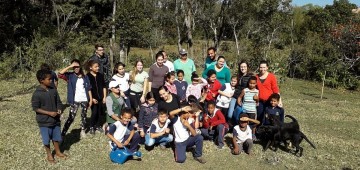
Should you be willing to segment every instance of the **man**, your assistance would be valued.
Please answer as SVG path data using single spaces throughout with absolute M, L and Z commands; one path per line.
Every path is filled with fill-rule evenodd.
M 192 73 L 196 71 L 196 68 L 193 60 L 188 58 L 187 55 L 187 51 L 184 49 L 179 50 L 180 58 L 174 61 L 174 69 L 176 73 L 179 70 L 183 70 L 185 75 L 184 76 L 185 81 L 189 84 L 191 84 L 191 77 Z
M 206 70 L 209 66 L 214 65 L 216 64 L 218 57 L 216 53 L 216 48 L 214 47 L 210 47 L 209 49 L 208 47 L 207 53 L 208 51 L 208 56 L 207 56 L 205 61 L 204 70 Z M 225 66 L 227 66 L 226 64 L 225 62 Z
M 92 60 L 96 60 L 99 64 L 99 72 L 104 75 L 104 77 L 106 85 L 108 85 L 110 81 L 111 77 L 111 73 L 110 62 L 109 58 L 104 52 L 104 46 L 99 44 L 96 44 L 95 47 L 95 53 L 94 55 L 90 57 L 89 61 Z
M 174 64 L 170 61 L 168 59 L 167 53 L 164 51 L 158 51 L 162 53 L 164 57 L 163 64 L 169 68 L 169 72 L 174 71 Z

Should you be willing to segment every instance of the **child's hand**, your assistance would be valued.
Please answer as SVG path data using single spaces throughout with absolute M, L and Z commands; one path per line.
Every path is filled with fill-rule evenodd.
M 142 103 L 145 103 L 145 98 L 143 94 L 140 99 L 141 104 Z
M 249 121 L 249 118 L 247 117 L 243 117 L 239 120 L 242 121 Z
M 170 133 L 170 129 L 168 128 L 166 128 L 165 131 L 165 133 L 169 134 Z
M 57 113 L 60 115 L 62 114 L 62 110 L 59 109 Z
M 191 127 L 187 120 L 183 119 L 182 118 L 181 122 L 183 125 L 184 126 L 188 128 L 190 128 Z
M 126 140 L 123 144 L 123 146 L 125 146 L 129 145 L 130 141 L 128 140 Z
M 186 112 L 189 112 L 193 109 L 189 106 L 186 106 L 181 109 Z
M 95 99 L 93 99 L 93 103 L 96 104 L 98 104 L 98 101 Z
M 116 144 L 118 148 L 123 148 L 123 144 L 119 143 L 121 142 L 116 141 L 115 144 Z
M 253 96 L 253 100 L 257 101 L 259 98 L 257 94 Z
M 140 135 L 141 137 L 145 137 L 145 135 L 144 131 L 140 131 Z
M 200 110 L 196 112 L 195 115 L 197 117 L 199 117 L 201 112 L 201 110 Z
M 240 152 L 238 147 L 235 147 L 232 152 L 234 153 L 232 154 L 238 155 L 239 153 Z
M 125 97 L 125 95 L 123 91 L 120 91 L 120 95 L 121 97 Z
M 48 115 L 52 117 L 56 117 L 58 114 L 58 112 L 48 112 Z

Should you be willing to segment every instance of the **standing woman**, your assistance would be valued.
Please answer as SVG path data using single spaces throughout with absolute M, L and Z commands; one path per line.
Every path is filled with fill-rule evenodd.
M 135 63 L 134 67 L 132 71 L 130 71 L 130 83 L 131 81 L 130 90 L 130 100 L 132 109 L 137 113 L 139 110 L 140 112 L 140 105 L 145 102 L 145 95 L 147 91 L 148 78 L 149 76 L 147 72 L 143 70 L 143 61 L 140 59 L 138 59 Z
M 169 71 L 168 67 L 164 65 L 163 66 L 163 62 L 164 58 L 162 53 L 157 53 L 156 56 L 156 63 L 154 63 L 151 67 L 150 65 L 149 76 L 149 91 L 153 92 L 155 99 L 158 103 L 160 100 L 159 91 L 159 87 L 163 85 L 165 80 L 165 76 Z
M 259 65 L 259 73 L 260 74 L 256 75 L 257 79 L 257 87 L 259 91 L 259 97 L 258 95 L 259 101 L 259 105 L 257 108 L 257 120 L 258 120 L 262 121 L 263 119 L 265 107 L 270 106 L 269 98 L 273 93 L 277 93 L 280 94 L 276 78 L 274 74 L 268 72 L 268 65 L 267 61 L 261 61 Z M 279 101 L 279 106 L 282 107 L 282 104 L 281 97 Z
M 226 66 L 225 65 L 225 57 L 223 56 L 219 56 L 215 65 L 211 65 L 203 72 L 202 77 L 204 78 L 208 78 L 207 75 L 208 71 L 211 70 L 215 70 L 216 72 L 216 77 L 219 82 L 223 85 L 225 85 L 225 83 L 230 83 L 231 79 L 231 73 L 230 69 Z

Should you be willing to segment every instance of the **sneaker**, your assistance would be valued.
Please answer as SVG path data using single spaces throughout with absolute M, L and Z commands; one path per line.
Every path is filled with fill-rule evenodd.
M 217 148 L 221 150 L 221 148 L 222 150 L 224 146 L 219 146 L 221 145 L 217 146 Z
M 206 162 L 206 160 L 201 157 L 195 157 L 194 159 L 200 163 L 203 164 L 207 163 Z
M 81 138 L 85 138 L 86 136 L 85 129 L 82 129 L 80 135 Z
M 92 126 L 90 129 L 90 134 L 95 135 L 95 130 Z

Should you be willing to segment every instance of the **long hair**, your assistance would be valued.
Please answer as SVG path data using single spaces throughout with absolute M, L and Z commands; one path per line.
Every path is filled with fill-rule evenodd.
M 240 65 L 244 63 L 247 65 L 247 73 L 250 73 L 251 72 L 249 67 L 249 63 L 245 61 L 240 61 L 238 64 L 238 73 L 237 74 L 238 78 L 240 78 L 245 75 L 241 72 Z
M 130 76 L 130 81 L 133 82 L 135 81 L 135 76 L 138 74 L 137 65 L 139 62 L 143 64 L 144 65 L 143 61 L 141 59 L 137 59 L 136 61 L 133 69 Z
M 125 68 L 125 64 L 121 62 L 117 62 L 114 67 L 113 71 L 113 75 L 116 75 L 118 72 L 118 68 L 119 66 L 123 66 L 124 70 Z

